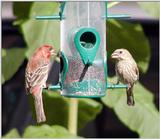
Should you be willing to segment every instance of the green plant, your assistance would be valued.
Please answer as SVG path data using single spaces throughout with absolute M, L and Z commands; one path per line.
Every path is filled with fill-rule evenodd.
M 29 2 L 25 3 L 15 2 L 13 8 L 14 6 L 14 13 L 18 19 L 14 23 L 15 25 L 19 25 L 20 29 L 27 44 L 27 49 L 20 49 L 16 48 L 8 50 L 9 49 L 2 49 L 2 83 L 10 79 L 21 65 L 25 58 L 28 58 L 32 54 L 34 49 L 39 46 L 45 43 L 50 44 L 55 46 L 58 51 L 59 47 L 60 34 L 59 25 L 59 21 L 37 21 L 34 19 L 35 15 L 50 15 L 54 13 L 58 13 L 58 2 Z M 140 137 L 159 137 L 158 132 L 159 129 L 158 124 L 159 118 L 159 114 L 153 103 L 153 97 L 152 93 L 148 90 L 139 82 L 135 87 L 135 91 L 136 105 L 134 108 L 129 108 L 125 103 L 125 90 L 113 90 L 107 91 L 107 95 L 103 98 L 101 100 L 106 106 L 112 108 L 120 120 L 129 128 L 134 131 L 138 133 Z M 108 30 L 107 35 L 108 49 L 107 47 L 108 59 L 111 53 L 116 49 L 121 47 L 126 48 L 130 51 L 137 62 L 140 70 L 142 74 L 146 73 L 149 65 L 150 57 L 150 49 L 148 41 L 143 32 L 143 30 L 140 24 L 135 24 L 127 22 L 115 20 L 107 20 L 107 26 Z M 66 135 L 70 137 L 76 136 L 70 134 L 65 128 L 69 127 L 68 126 L 68 116 L 70 105 L 70 99 L 66 98 L 60 96 L 58 92 L 52 92 L 48 91 L 47 93 L 44 93 L 44 105 L 46 113 L 47 119 L 46 125 L 34 126 L 28 127 L 25 131 L 22 137 L 66 137 Z M 84 127 L 88 122 L 92 120 L 100 113 L 102 109 L 102 105 L 101 103 L 91 99 L 79 99 L 78 112 L 78 130 Z M 4 137 L 19 137 L 18 133 L 14 129 Z M 14 70 L 8 67 L 9 63 L 13 64 Z M 33 110 L 33 101 L 30 96 L 31 106 Z M 11 61 L 13 59 L 17 59 L 17 62 Z M 109 7 L 113 5 L 118 3 L 112 3 Z M 109 78 L 109 80 L 114 80 L 114 78 Z M 32 134 L 31 130 L 37 134 Z M 48 133 L 53 132 L 53 136 Z

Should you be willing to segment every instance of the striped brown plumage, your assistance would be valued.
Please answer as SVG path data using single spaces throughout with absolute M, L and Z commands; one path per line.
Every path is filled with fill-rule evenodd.
M 42 93 L 42 89 L 46 87 L 46 81 L 48 77 L 48 75 L 50 64 L 50 60 L 52 55 L 56 55 L 56 53 L 52 46 L 48 45 L 44 45 L 36 49 L 32 56 L 29 60 L 27 65 L 25 75 L 26 87 L 26 91 L 32 94 L 32 95 L 34 99 L 36 113 L 37 121 L 38 123 L 46 121 L 46 118 L 43 107 Z
M 115 68 L 116 74 L 118 78 L 118 79 L 117 83 L 122 82 L 124 84 L 128 84 L 128 88 L 126 89 L 127 97 L 127 104 L 130 106 L 136 105 L 135 104 L 133 92 L 133 87 L 135 83 L 139 78 L 139 71 L 136 63 L 132 56 L 129 52 L 128 50 L 124 49 L 118 49 L 116 50 L 112 53 L 111 58 L 116 60 Z

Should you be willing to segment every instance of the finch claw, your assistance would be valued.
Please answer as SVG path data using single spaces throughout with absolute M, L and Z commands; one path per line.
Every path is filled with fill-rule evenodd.
M 49 89 L 49 86 L 52 84 L 46 84 L 46 89 Z
M 129 102 L 127 102 L 128 106 L 134 106 L 135 105 L 134 101 L 133 103 Z

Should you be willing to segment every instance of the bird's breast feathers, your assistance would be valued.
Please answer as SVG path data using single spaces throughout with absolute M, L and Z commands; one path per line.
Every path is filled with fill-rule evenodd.
M 44 65 L 31 72 L 27 70 L 26 71 L 25 75 L 26 77 L 26 88 L 29 93 L 29 90 L 33 88 L 38 85 L 42 87 L 45 83 L 47 79 L 48 75 L 48 68 L 49 70 L 48 66 L 49 66 L 48 64 L 44 64 Z
M 130 62 L 126 61 L 120 61 L 116 63 L 116 73 L 122 83 L 129 83 L 127 82 L 133 83 L 138 80 L 138 76 L 135 70 L 135 68 L 137 68 L 135 64 L 135 63 Z

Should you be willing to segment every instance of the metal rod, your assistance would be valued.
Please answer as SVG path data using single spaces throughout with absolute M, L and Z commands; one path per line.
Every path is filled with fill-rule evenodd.
M 56 20 L 60 20 L 61 19 L 60 15 L 54 15 L 50 16 L 36 16 L 35 18 L 38 20 L 54 20 L 52 19 Z M 62 16 L 62 20 L 63 19 L 66 17 Z
M 122 14 L 118 15 L 114 14 L 116 15 L 112 14 L 114 15 L 107 15 L 106 18 L 108 19 L 121 18 L 119 19 L 124 18 L 130 18 L 130 16 L 126 14 Z
M 127 86 L 129 85 L 117 84 L 108 84 L 107 87 L 107 89 L 113 89 L 117 88 L 121 89 L 129 87 Z
M 106 14 L 105 12 L 107 18 L 108 13 L 108 2 L 105 2 L 106 6 L 105 5 L 106 9 Z
M 60 84 L 56 84 L 58 85 L 53 85 L 48 87 L 49 90 L 54 90 L 61 89 L 61 88 Z
M 62 16 L 63 14 L 63 13 L 65 6 L 66 2 L 60 2 L 60 12 Z

